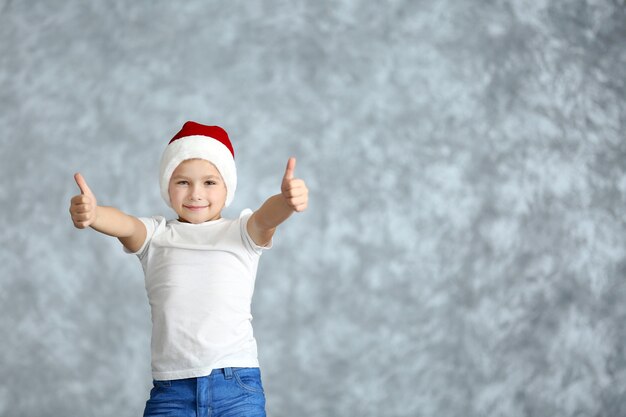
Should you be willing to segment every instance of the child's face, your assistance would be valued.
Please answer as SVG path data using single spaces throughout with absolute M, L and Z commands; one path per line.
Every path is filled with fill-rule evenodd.
M 221 211 L 225 205 L 227 190 L 220 173 L 214 165 L 204 159 L 191 159 L 182 162 L 174 171 L 169 183 L 169 194 L 172 207 L 179 216 L 180 221 L 196 224 L 221 218 Z

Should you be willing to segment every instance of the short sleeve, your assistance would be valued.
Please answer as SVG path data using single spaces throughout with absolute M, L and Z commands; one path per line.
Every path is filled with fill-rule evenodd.
M 164 218 L 160 216 L 155 216 L 153 217 L 139 217 L 138 219 L 145 225 L 147 234 L 146 233 L 146 238 L 142 245 L 138 251 L 134 252 L 129 251 L 126 247 L 123 247 L 124 252 L 130 254 L 138 256 L 140 259 L 143 258 L 151 240 L 159 224 L 163 222 Z
M 265 246 L 261 246 L 256 244 L 251 237 L 248 232 L 247 228 L 247 224 L 250 218 L 253 213 L 251 209 L 248 208 L 243 210 L 240 214 L 239 218 L 240 222 L 240 230 L 242 239 L 247 249 L 251 252 L 255 254 L 259 255 L 265 250 L 272 249 L 273 239 Z

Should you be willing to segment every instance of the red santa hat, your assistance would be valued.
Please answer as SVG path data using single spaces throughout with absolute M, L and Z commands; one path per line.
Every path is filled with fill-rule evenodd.
M 189 120 L 183 126 L 181 130 L 171 139 L 162 156 L 160 167 L 160 184 L 161 194 L 166 203 L 171 207 L 168 188 L 170 179 L 177 166 L 182 162 L 189 159 L 197 158 L 206 160 L 214 164 L 225 182 L 227 193 L 225 207 L 229 206 L 233 199 L 237 184 L 237 178 L 233 147 L 225 130 L 218 126 L 207 126 Z

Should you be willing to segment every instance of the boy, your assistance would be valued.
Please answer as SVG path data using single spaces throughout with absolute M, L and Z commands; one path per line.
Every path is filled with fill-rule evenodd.
M 226 132 L 220 127 L 187 122 L 167 146 L 161 160 L 160 183 L 162 197 L 178 216 L 177 220 L 166 220 L 162 217 L 136 218 L 111 207 L 98 206 L 96 198 L 80 173 L 74 177 L 82 194 L 72 197 L 70 211 L 75 227 L 82 229 L 89 227 L 119 239 L 126 252 L 137 255 L 143 266 L 153 325 L 151 345 L 153 386 L 143 416 L 265 416 L 265 399 L 258 364 L 256 343 L 252 332 L 250 308 L 259 258 L 263 250 L 270 248 L 276 228 L 293 213 L 305 210 L 308 203 L 308 190 L 303 180 L 294 178 L 295 158 L 290 158 L 282 181 L 281 192 L 271 197 L 256 211 L 243 210 L 237 219 L 223 219 L 220 212 L 232 202 L 237 182 L 233 148 Z

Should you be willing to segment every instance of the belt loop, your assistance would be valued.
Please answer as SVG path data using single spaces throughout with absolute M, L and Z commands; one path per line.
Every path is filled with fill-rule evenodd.
M 228 368 L 224 368 L 224 373 L 226 381 L 227 380 L 231 379 L 233 376 L 233 371 L 231 367 L 226 367 Z

